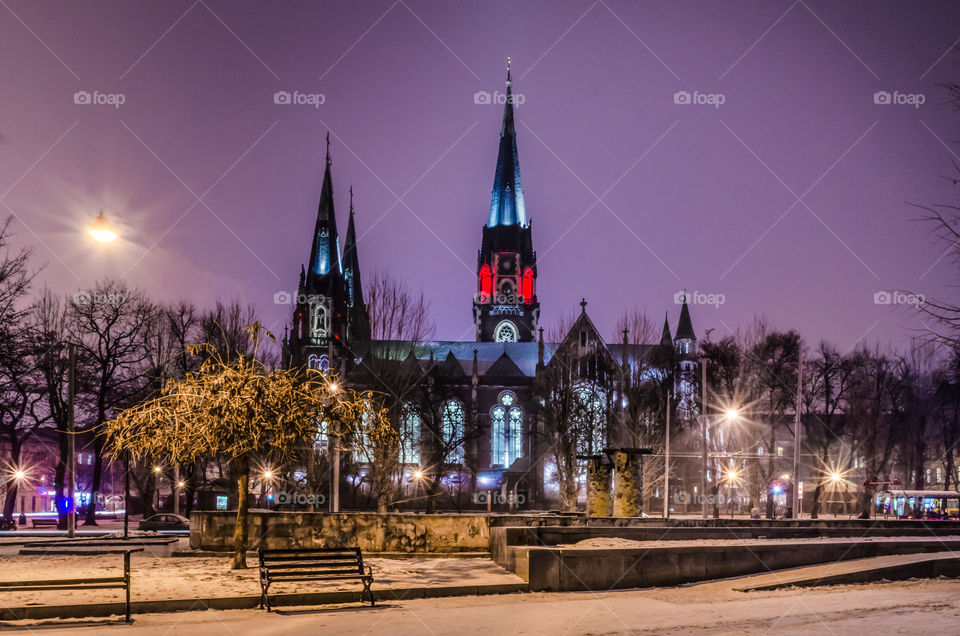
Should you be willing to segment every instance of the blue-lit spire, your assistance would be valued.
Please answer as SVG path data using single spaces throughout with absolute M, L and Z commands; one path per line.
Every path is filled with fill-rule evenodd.
M 325 276 L 332 271 L 342 275 L 342 267 L 332 191 L 330 141 L 328 132 L 326 140 L 327 146 L 325 171 L 323 179 L 315 229 L 309 264 L 309 275 L 314 276 Z
M 519 225 L 524 227 L 527 225 L 524 204 L 514 121 L 512 86 L 509 57 L 508 59 L 506 86 L 506 97 L 498 159 L 491 200 L 491 205 L 488 226 L 493 227 L 500 225 Z

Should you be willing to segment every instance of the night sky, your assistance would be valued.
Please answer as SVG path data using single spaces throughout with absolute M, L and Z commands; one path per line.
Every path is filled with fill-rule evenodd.
M 507 56 L 512 57 L 520 162 L 539 266 L 538 290 L 544 327 L 579 309 L 581 296 L 602 333 L 611 337 L 617 316 L 627 307 L 645 308 L 658 322 L 667 309 L 674 329 L 679 311 L 673 297 L 680 288 L 723 297 L 723 305 L 691 307 L 695 329 L 716 339 L 764 314 L 777 328 L 797 327 L 810 345 L 824 337 L 845 350 L 861 342 L 902 347 L 923 326 L 912 307 L 874 303 L 881 290 L 909 290 L 954 301 L 955 266 L 914 204 L 956 203 L 957 190 L 946 178 L 960 159 L 960 118 L 940 84 L 960 81 L 960 3 L 863 1 L 585 2 L 256 2 L 215 0 L 144 2 L 1 0 L 0 7 L 0 215 L 16 214 L 17 244 L 34 245 L 41 283 L 67 294 L 103 276 L 121 276 L 161 300 L 185 297 L 201 305 L 237 297 L 257 303 L 268 325 L 281 332 L 291 307 L 273 303 L 276 292 L 294 290 L 301 265 L 308 257 L 323 169 L 324 133 L 332 136 L 334 192 L 343 236 L 350 184 L 354 186 L 361 264 L 367 274 L 380 267 L 426 292 L 443 339 L 471 339 L 477 249 L 488 214 L 503 106 L 474 102 L 477 91 L 503 91 Z M 105 247 L 93 244 L 84 230 L 99 210 L 122 227 L 123 240 Z M 278 90 L 321 104 L 275 104 Z

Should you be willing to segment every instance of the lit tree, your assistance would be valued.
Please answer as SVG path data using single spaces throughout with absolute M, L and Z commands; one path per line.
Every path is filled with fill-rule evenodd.
M 232 463 L 237 482 L 238 509 L 234 535 L 233 569 L 246 568 L 245 555 L 248 541 L 249 473 L 253 458 L 265 458 L 279 465 L 296 458 L 304 443 L 316 433 L 315 422 L 335 417 L 341 412 L 353 417 L 359 407 L 348 401 L 350 394 L 334 392 L 333 378 L 314 371 L 270 370 L 257 357 L 262 332 L 274 339 L 256 323 L 247 329 L 253 342 L 251 355 L 236 355 L 228 363 L 212 346 L 202 345 L 191 347 L 191 354 L 203 351 L 209 356 L 196 372 L 187 373 L 185 378 L 170 378 L 159 396 L 124 411 L 106 424 L 105 432 L 110 451 L 116 455 L 128 450 L 135 459 L 148 456 L 169 458 L 172 462 L 186 464 L 221 455 Z

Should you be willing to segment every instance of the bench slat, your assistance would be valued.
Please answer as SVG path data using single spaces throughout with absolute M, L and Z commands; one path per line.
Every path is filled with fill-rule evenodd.
M 357 561 L 359 557 L 355 554 L 347 553 L 329 554 L 331 553 L 317 554 L 303 553 L 305 554 L 265 555 L 262 558 L 263 561 L 268 562 L 305 559 L 324 560 L 341 560 L 345 559 Z
M 8 589 L 13 586 L 20 586 L 24 587 L 46 585 L 46 586 L 55 585 L 70 585 L 118 583 L 125 583 L 125 577 L 105 577 L 107 578 L 87 579 L 69 579 L 47 580 L 36 580 L 0 582 L 0 589 Z
M 2 588 L 5 591 L 25 591 L 48 590 L 85 590 L 108 589 L 122 589 L 126 587 L 125 584 L 94 584 L 90 585 L 43 585 L 15 586 Z
M 275 582 L 279 583 L 283 582 L 298 581 L 316 581 L 321 582 L 327 580 L 363 580 L 367 579 L 372 580 L 373 576 L 361 575 L 355 575 L 348 576 L 338 575 L 326 576 L 320 579 L 314 576 L 297 576 L 283 577 L 279 579 L 275 579 L 272 577 L 269 579 L 271 583 Z
M 365 575 L 359 573 L 355 568 L 351 570 L 330 570 L 326 569 L 314 570 L 292 570 L 277 572 L 269 572 L 267 575 L 268 578 L 273 579 L 285 578 L 289 576 L 317 576 L 336 575 L 352 577 L 360 577 Z

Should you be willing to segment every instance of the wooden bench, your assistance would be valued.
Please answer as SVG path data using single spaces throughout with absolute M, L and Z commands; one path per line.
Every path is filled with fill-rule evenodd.
M 123 576 L 110 577 L 48 580 L 33 580 L 0 582 L 0 592 L 32 591 L 47 590 L 82 590 L 125 589 L 125 622 L 131 622 L 130 579 L 130 558 L 131 552 L 143 550 L 141 549 L 123 551 Z
M 33 527 L 35 528 L 39 526 L 57 526 L 60 521 L 56 518 L 35 518 L 31 520 L 31 522 Z
M 258 549 L 261 592 L 260 607 L 266 606 L 267 612 L 271 611 L 270 601 L 268 593 L 271 583 L 278 582 L 341 580 L 359 579 L 363 585 L 361 593 L 361 603 L 368 594 L 371 607 L 376 603 L 371 587 L 373 579 L 371 566 L 364 566 L 360 548 Z

